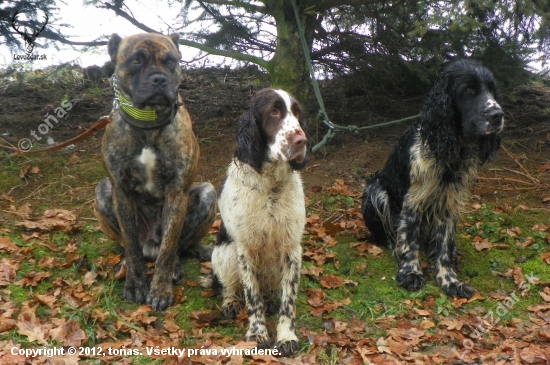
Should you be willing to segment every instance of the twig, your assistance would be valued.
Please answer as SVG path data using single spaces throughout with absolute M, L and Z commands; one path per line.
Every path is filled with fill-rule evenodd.
M 526 185 L 531 185 L 531 182 L 510 178 L 492 178 L 482 177 L 478 177 L 479 180 L 487 180 L 502 181 L 506 181 L 520 183 Z
M 518 161 L 516 157 L 512 155 L 510 151 L 509 152 L 503 145 L 502 148 L 507 154 L 510 158 L 514 160 L 514 161 L 520 168 L 524 173 L 525 175 L 521 174 L 524 176 L 530 179 L 536 185 L 540 185 L 540 181 L 539 181 L 531 176 L 525 167 Z M 517 173 L 519 172 L 511 170 L 509 170 Z

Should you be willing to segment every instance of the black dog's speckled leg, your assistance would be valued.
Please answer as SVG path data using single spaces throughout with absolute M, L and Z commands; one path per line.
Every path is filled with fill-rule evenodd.
M 435 247 L 434 251 L 435 259 L 435 271 L 437 283 L 445 294 L 453 297 L 470 298 L 475 292 L 474 288 L 458 280 L 457 276 L 452 267 L 455 247 L 455 242 L 456 220 L 452 219 L 443 219 L 437 218 L 434 225 L 435 231 Z
M 411 209 L 404 206 L 400 215 L 397 228 L 397 241 L 394 253 L 398 263 L 398 271 L 396 277 L 398 284 L 408 290 L 412 291 L 416 291 L 426 284 L 423 275 L 419 260 L 419 251 L 420 247 L 419 243 L 421 222 L 420 224 L 420 216 Z

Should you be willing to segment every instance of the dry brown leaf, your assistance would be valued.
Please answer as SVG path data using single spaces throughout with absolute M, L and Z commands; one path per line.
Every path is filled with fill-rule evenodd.
M 19 269 L 19 263 L 11 261 L 6 258 L 2 258 L 0 261 L 0 287 L 10 285 L 16 277 L 16 274 Z
M 539 293 L 543 299 L 547 302 L 550 302 L 550 287 L 545 287 L 543 291 Z
M 325 299 L 325 293 L 320 289 L 308 289 L 307 288 L 306 293 L 308 296 L 308 304 L 314 307 L 318 307 L 321 306 Z
M 42 295 L 37 293 L 36 295 L 35 293 L 35 298 L 41 303 L 45 305 L 51 309 L 53 309 L 55 304 L 57 300 L 55 296 L 51 295 Z
M 21 249 L 16 244 L 11 241 L 10 237 L 0 236 L 0 251 L 4 251 L 10 253 L 16 253 L 20 251 Z
M 301 269 L 301 274 L 305 276 L 318 277 L 325 271 L 323 270 L 325 269 L 314 266 L 310 266 L 310 267 Z
M 435 323 L 427 319 L 424 319 L 420 324 L 421 327 L 425 329 L 427 329 L 435 327 Z
M 517 227 L 514 227 L 510 229 L 506 229 L 505 233 L 509 235 L 509 236 L 514 238 L 519 236 L 522 232 L 521 228 Z
M 460 331 L 464 323 L 462 321 L 455 319 L 446 319 L 442 321 L 439 324 L 447 327 L 448 330 L 458 330 Z
M 18 329 L 17 333 L 21 335 L 26 336 L 29 342 L 33 342 L 35 341 L 42 345 L 48 345 L 48 342 L 46 340 L 46 333 L 42 326 L 40 320 L 36 317 L 35 312 L 36 307 L 31 308 L 26 305 L 24 305 L 18 317 L 17 324 Z
M 536 224 L 530 229 L 534 232 L 550 232 L 550 227 L 547 226 L 541 223 Z
M 33 210 L 31 209 L 31 205 L 30 203 L 26 203 L 21 206 L 22 207 L 17 208 L 13 205 L 8 206 L 8 211 L 22 218 L 26 219 L 30 217 L 31 214 L 32 216 Z
M 310 310 L 310 313 L 315 317 L 322 317 L 323 314 L 331 312 L 337 308 L 351 304 L 351 298 L 347 298 L 339 302 L 328 302 L 314 309 Z
M 23 287 L 27 287 L 30 286 L 35 287 L 43 280 L 49 277 L 51 277 L 52 274 L 48 272 L 41 272 L 37 273 L 33 271 L 32 271 L 24 278 L 15 282 L 15 284 Z
M 0 315 L 0 333 L 1 333 L 13 330 L 15 327 L 16 329 L 17 322 L 15 319 L 2 317 Z
M 478 237 L 480 236 L 475 236 L 472 242 L 477 251 L 481 251 L 485 249 L 490 250 L 493 246 L 493 244 L 492 243 L 487 240 L 489 239 Z
M 541 259 L 545 262 L 550 265 L 550 252 L 548 252 L 540 254 Z
M 336 289 L 342 286 L 343 285 L 353 286 L 357 286 L 358 284 L 359 283 L 353 281 L 341 278 L 334 275 L 330 275 L 328 276 L 324 276 L 319 278 L 318 280 L 322 287 L 328 289 Z
M 82 282 L 84 285 L 89 287 L 90 286 L 97 281 L 95 280 L 98 275 L 96 271 L 94 270 L 90 270 L 92 271 L 87 271 L 82 280 Z
M 77 228 L 76 223 L 76 216 L 73 211 L 70 211 L 62 209 L 51 209 L 45 211 L 43 216 L 41 219 L 33 221 L 25 220 L 16 224 L 17 226 L 32 230 L 37 229 L 45 231 L 56 230 L 66 230 L 68 229 L 73 230 Z

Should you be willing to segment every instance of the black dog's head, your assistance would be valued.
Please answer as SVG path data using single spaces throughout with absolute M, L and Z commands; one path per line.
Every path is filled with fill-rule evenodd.
M 180 80 L 181 70 L 179 64 L 181 56 L 178 46 L 179 35 L 166 36 L 158 34 L 140 34 L 127 37 L 122 39 L 118 34 L 113 34 L 108 44 L 108 52 L 112 60 L 116 65 L 115 73 L 118 87 L 137 109 L 152 109 L 159 110 L 171 106 L 175 103 L 177 96 L 176 90 Z
M 285 91 L 266 88 L 256 93 L 251 100 L 249 109 L 240 117 L 236 140 L 236 149 L 235 156 L 239 161 L 251 165 L 256 171 L 261 172 L 264 161 L 273 161 L 277 160 L 289 163 L 293 170 L 299 170 L 306 166 L 309 159 L 307 130 L 301 106 L 295 98 Z
M 439 161 L 448 160 L 459 153 L 460 146 L 477 144 L 479 151 L 479 157 L 482 163 L 491 160 L 500 145 L 500 138 L 498 134 L 502 131 L 504 124 L 504 113 L 496 100 L 497 96 L 497 88 L 495 80 L 491 72 L 480 64 L 469 60 L 460 60 L 447 67 L 438 81 L 433 87 L 423 108 L 420 122 L 421 134 L 424 143 L 426 143 Z

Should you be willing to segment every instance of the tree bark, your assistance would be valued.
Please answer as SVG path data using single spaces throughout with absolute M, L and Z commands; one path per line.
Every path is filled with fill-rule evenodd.
M 307 66 L 299 34 L 298 27 L 291 1 L 289 0 L 267 0 L 266 5 L 267 10 L 275 19 L 277 31 L 277 46 L 273 57 L 268 63 L 267 69 L 271 83 L 274 88 L 281 88 L 295 96 L 306 110 L 310 87 L 309 70 Z M 311 50 L 315 20 L 315 15 L 304 14 L 302 10 L 305 8 L 304 1 L 297 0 L 298 10 L 301 18 L 301 22 L 304 29 L 309 50 Z

